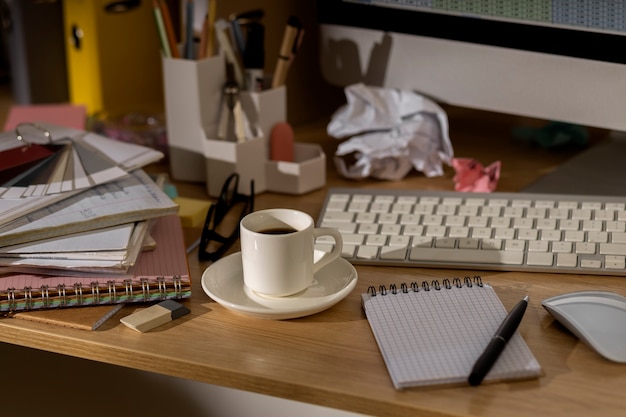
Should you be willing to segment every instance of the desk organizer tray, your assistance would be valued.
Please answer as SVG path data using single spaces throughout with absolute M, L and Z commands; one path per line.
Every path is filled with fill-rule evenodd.
M 304 194 L 324 186 L 326 181 L 326 158 L 321 146 L 314 144 L 294 143 L 294 162 L 274 161 L 268 161 L 265 166 L 266 181 L 268 190 L 270 191 L 289 194 Z

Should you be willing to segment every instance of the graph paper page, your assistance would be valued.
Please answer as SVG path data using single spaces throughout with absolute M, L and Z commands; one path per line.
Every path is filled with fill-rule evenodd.
M 363 295 L 363 305 L 367 318 L 396 389 L 417 386 L 461 383 L 466 381 L 476 360 L 485 348 L 507 313 L 499 298 L 491 286 L 484 284 L 459 287 L 455 286 L 425 289 L 421 288 L 416 292 L 412 290 Z M 541 367 L 520 335 L 516 332 L 495 364 L 484 380 L 489 381 L 528 378 L 540 375 Z

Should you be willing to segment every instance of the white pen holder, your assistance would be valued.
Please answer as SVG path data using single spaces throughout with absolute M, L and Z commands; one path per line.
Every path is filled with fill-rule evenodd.
M 255 193 L 273 191 L 291 194 L 301 194 L 323 186 L 325 182 L 325 155 L 318 145 L 294 144 L 294 162 L 278 162 L 269 160 L 270 136 L 274 124 L 287 121 L 286 98 L 286 88 L 282 86 L 258 92 L 240 90 L 239 98 L 249 125 L 256 126 L 260 132 L 252 138 L 239 142 L 227 142 L 217 137 L 222 105 L 222 91 L 226 81 L 225 58 L 219 55 L 208 59 L 194 60 L 162 57 L 169 156 L 170 174 L 174 180 L 206 183 L 207 192 L 211 196 L 219 196 L 223 182 L 233 173 L 239 173 L 239 192 L 247 196 L 250 192 L 250 180 L 254 179 Z
M 203 142 L 206 138 L 205 130 L 216 130 L 219 118 L 222 88 L 226 78 L 225 71 L 225 60 L 221 55 L 206 59 L 198 60 L 191 60 L 162 57 L 163 69 L 167 135 L 169 154 L 170 173 L 174 179 L 185 181 L 204 182 L 206 178 L 205 161 L 203 150 Z

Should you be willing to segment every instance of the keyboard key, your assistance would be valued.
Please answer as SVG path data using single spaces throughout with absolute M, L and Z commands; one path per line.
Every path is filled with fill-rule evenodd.
M 341 212 L 345 210 L 347 204 L 347 200 L 342 201 L 342 200 L 337 199 L 337 200 L 330 201 L 327 206 L 327 211 L 331 212 L 336 211 Z
M 401 235 L 394 235 L 389 237 L 388 245 L 390 246 L 401 247 L 408 247 L 410 243 L 411 240 L 409 236 Z
M 381 234 L 388 235 L 399 235 L 402 228 L 402 226 L 398 224 L 388 224 L 384 223 L 381 227 L 380 232 Z
M 485 250 L 498 250 L 502 249 L 503 242 L 501 239 L 497 239 L 493 238 L 495 239 L 483 239 L 482 242 L 482 249 Z
M 366 224 L 360 224 L 358 228 L 358 233 L 363 234 L 377 234 L 380 226 L 377 224 L 364 223 Z
M 412 244 L 412 246 L 417 247 L 417 246 L 422 247 L 431 247 L 434 239 L 432 237 L 424 236 L 415 236 L 417 237 L 413 237 Z
M 586 259 L 582 258 L 580 264 L 581 268 L 585 268 L 600 269 L 603 263 L 599 260 L 593 259 Z
M 577 267 L 578 257 L 576 254 L 568 253 L 569 254 L 563 253 L 559 253 L 561 254 L 557 254 L 557 260 L 556 264 L 558 267 L 573 268 Z
M 599 252 L 600 254 L 609 255 L 626 255 L 626 244 L 610 243 L 602 243 L 598 246 L 600 247 Z
M 532 241 L 528 241 L 528 243 L 527 247 L 529 252 L 548 252 L 549 248 L 549 242 L 545 241 L 533 240 Z M 554 249 L 554 245 L 553 247 L 553 251 L 556 252 Z M 571 242 L 570 245 L 571 247 Z
M 611 243 L 626 243 L 626 233 L 619 232 L 613 232 L 615 233 L 611 233 L 611 240 L 610 238 Z
M 403 234 L 406 235 L 422 236 L 424 233 L 424 227 L 421 225 L 406 225 L 403 230 Z
M 554 258 L 554 256 L 552 253 L 540 252 L 529 252 L 527 255 L 527 259 L 526 263 L 529 265 L 538 266 L 552 266 Z
M 461 249 L 478 249 L 479 247 L 479 239 L 471 238 L 463 238 L 458 240 L 458 247 Z
M 356 219 L 354 220 L 358 223 L 375 223 L 378 216 L 376 213 L 361 212 L 356 214 Z
M 340 222 L 344 223 L 347 222 L 351 222 L 354 218 L 354 213 L 344 212 L 328 211 L 321 220 L 326 223 Z
M 342 233 L 353 233 L 355 232 L 357 228 L 357 224 L 353 223 L 346 222 L 342 223 L 338 222 L 322 222 L 321 225 L 323 227 L 332 227 L 337 229 L 338 230 Z
M 596 252 L 596 244 L 592 243 L 581 242 L 577 242 L 575 245 L 575 252 L 581 254 L 595 254 Z
M 517 237 L 518 239 L 527 240 L 537 240 L 538 236 L 538 230 L 532 229 L 523 229 L 518 231 L 518 235 Z
M 444 226 L 427 226 L 425 232 L 426 236 L 438 237 L 442 237 L 446 235 L 446 230 L 448 229 Z
M 373 259 L 377 258 L 379 248 L 376 246 L 360 246 L 357 250 L 356 256 L 357 258 L 366 259 Z
M 344 246 L 345 244 L 356 245 L 360 245 L 364 243 L 366 235 L 353 233 L 341 233 L 343 240 Z
M 387 236 L 383 235 L 366 235 L 365 244 L 369 246 L 383 246 L 387 244 Z
M 344 244 L 342 250 L 342 257 L 349 258 L 353 258 L 355 255 L 356 248 L 359 246 L 353 245 L 348 245 Z
M 481 264 L 479 263 L 510 265 L 521 265 L 524 257 L 524 252 L 518 251 L 495 251 L 449 249 L 427 248 L 413 247 L 410 252 L 409 259 L 414 260 L 428 261 L 447 262 L 453 263 L 458 262 L 469 264 Z
M 435 241 L 435 245 L 433 245 L 437 248 L 454 248 L 456 245 L 456 239 L 450 238 L 436 238 Z
M 403 260 L 406 258 L 407 248 L 405 247 L 398 247 L 386 246 L 381 248 L 380 253 L 380 258 L 386 260 Z
M 605 257 L 605 267 L 609 269 L 622 269 L 626 268 L 626 256 L 617 256 L 609 255 Z
M 572 242 L 552 242 L 552 252 L 555 253 L 572 253 L 573 251 L 573 246 Z

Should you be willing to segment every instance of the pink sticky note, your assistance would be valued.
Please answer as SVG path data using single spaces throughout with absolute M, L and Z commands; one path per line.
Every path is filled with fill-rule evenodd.
M 82 105 L 75 105 L 63 103 L 57 104 L 16 105 L 14 105 L 10 108 L 4 128 L 4 131 L 15 129 L 20 123 L 46 122 L 55 124 L 61 126 L 84 130 L 86 121 L 86 108 Z
M 480 162 L 470 158 L 453 158 L 452 165 L 455 170 L 456 174 L 453 179 L 455 183 L 455 190 L 467 192 L 491 192 L 495 190 L 500 176 L 501 161 L 497 161 L 485 168 Z

